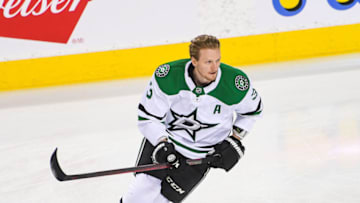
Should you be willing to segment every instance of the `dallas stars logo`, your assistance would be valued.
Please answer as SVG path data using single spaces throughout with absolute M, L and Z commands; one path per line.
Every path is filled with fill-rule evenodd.
M 197 120 L 196 115 L 197 109 L 196 109 L 191 113 L 188 115 L 180 115 L 176 113 L 170 109 L 171 113 L 174 118 L 174 120 L 168 124 L 171 126 L 167 129 L 172 131 L 179 130 L 184 130 L 189 134 L 191 138 L 195 141 L 196 137 L 196 133 L 202 129 L 204 129 L 216 126 L 218 124 L 214 124 L 202 123 L 201 121 Z

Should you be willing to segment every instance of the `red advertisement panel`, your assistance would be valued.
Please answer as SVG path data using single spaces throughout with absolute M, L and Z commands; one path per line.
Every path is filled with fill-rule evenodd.
M 36 40 L 61 43 L 67 43 L 86 6 L 89 0 L 0 0 L 0 37 L 5 37 L 23 39 Z

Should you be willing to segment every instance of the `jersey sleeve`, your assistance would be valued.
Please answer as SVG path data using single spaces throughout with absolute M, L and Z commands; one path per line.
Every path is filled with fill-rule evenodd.
M 236 115 L 236 117 L 233 125 L 244 130 L 248 132 L 251 130 L 255 122 L 262 116 L 263 110 L 263 104 L 260 96 L 256 90 L 252 85 L 250 85 L 249 90 L 242 101 L 238 104 L 236 110 L 235 109 Z
M 168 133 L 167 133 L 165 124 L 164 123 L 166 114 L 169 108 L 169 103 L 166 95 L 162 92 L 157 83 L 154 75 L 148 85 L 142 97 L 138 107 L 138 126 L 141 133 L 149 140 L 151 144 L 155 146 L 158 142 L 160 138 L 165 136 L 168 137 Z

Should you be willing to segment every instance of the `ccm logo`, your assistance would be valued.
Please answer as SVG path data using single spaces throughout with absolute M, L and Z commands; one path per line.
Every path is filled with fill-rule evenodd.
M 182 194 L 186 192 L 179 186 L 168 176 L 167 175 L 166 180 L 174 190 L 180 194 Z
M 0 0 L 0 36 L 5 37 L 23 39 L 36 40 L 61 43 L 67 43 L 87 4 L 89 0 Z

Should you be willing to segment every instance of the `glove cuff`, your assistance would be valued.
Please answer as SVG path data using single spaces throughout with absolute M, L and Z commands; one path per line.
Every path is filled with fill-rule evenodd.
M 240 147 L 242 146 L 240 141 L 235 138 L 231 136 L 229 138 L 228 136 L 225 140 L 230 143 L 231 146 L 235 149 L 239 156 L 239 158 L 243 157 L 244 155 L 243 149 Z
M 162 163 L 166 162 L 176 167 L 178 161 L 178 157 L 177 155 L 173 144 L 166 141 L 160 141 L 155 147 L 152 153 L 151 158 L 154 163 Z
M 157 159 L 156 160 L 156 155 L 160 149 L 161 150 L 165 145 L 165 141 L 161 141 L 161 143 L 160 141 L 154 149 L 152 153 L 151 158 L 154 163 L 159 163 Z

